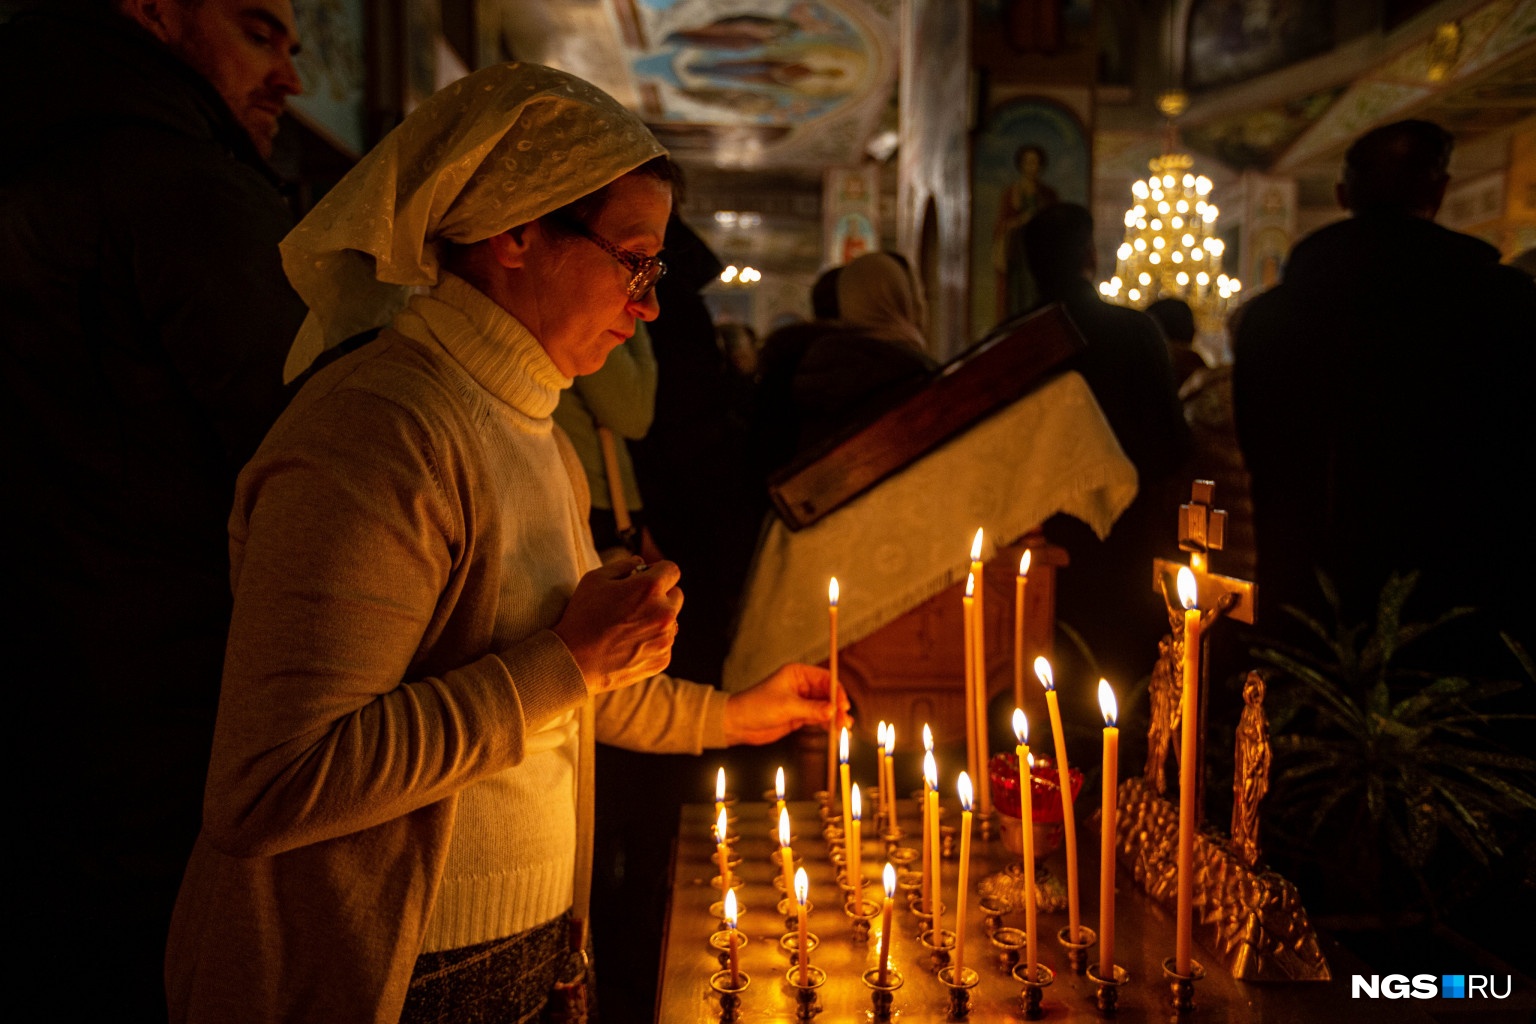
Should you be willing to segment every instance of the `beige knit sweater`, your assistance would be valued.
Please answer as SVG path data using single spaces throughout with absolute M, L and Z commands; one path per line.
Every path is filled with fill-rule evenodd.
M 279 421 L 239 481 L 230 527 L 235 606 L 205 803 L 205 822 L 178 899 L 167 957 L 168 993 L 173 1021 L 396 1021 L 429 925 L 443 939 L 563 911 L 572 875 L 550 869 L 529 809 L 515 770 L 563 746 L 561 718 L 573 715 L 581 722 L 569 775 L 577 785 L 538 793 L 553 814 L 585 832 L 577 806 L 589 806 L 592 739 L 638 749 L 686 752 L 723 744 L 723 695 L 663 676 L 590 702 L 575 661 L 551 631 L 582 571 L 597 562 L 585 531 L 586 493 L 579 464 L 547 418 L 566 380 L 522 327 L 464 282 L 447 277 L 430 298 L 417 298 L 392 331 L 316 376 Z M 473 811 L 476 839 L 526 846 L 527 863 L 503 857 L 510 874 L 489 896 L 459 888 L 455 922 L 434 921 L 434 905 L 450 855 L 458 861 L 454 833 L 464 796 L 491 796 Z M 470 913 L 482 898 L 501 901 L 485 915 Z M 571 857 L 585 863 L 584 839 L 577 837 Z

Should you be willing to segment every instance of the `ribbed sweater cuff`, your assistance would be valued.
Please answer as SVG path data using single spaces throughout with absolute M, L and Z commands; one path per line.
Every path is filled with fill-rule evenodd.
M 702 745 L 706 749 L 719 749 L 727 746 L 724 723 L 725 709 L 729 695 L 719 690 L 710 690 L 706 700 Z
M 585 680 L 573 656 L 560 638 L 550 630 L 541 630 L 522 642 L 502 652 L 500 656 L 515 684 L 525 721 L 525 728 L 530 732 L 561 714 L 584 704 L 589 699 Z

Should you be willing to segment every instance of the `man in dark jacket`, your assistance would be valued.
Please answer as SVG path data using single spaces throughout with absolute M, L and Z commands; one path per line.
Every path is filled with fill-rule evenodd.
M 50 4 L 0 27 L 0 86 L 11 99 L 0 118 L 0 375 L 5 393 L 6 579 L 13 804 L 8 921 L 22 952 L 11 972 L 47 995 L 50 1013 L 137 1021 L 165 1016 L 161 964 L 169 912 L 197 828 L 230 606 L 226 527 L 236 473 L 280 410 L 282 361 L 305 310 L 282 274 L 277 247 L 291 221 L 266 162 L 285 98 L 297 92 L 294 15 L 288 0 L 126 0 L 118 5 Z
M 1162 599 L 1150 590 L 1151 562 L 1156 555 L 1177 556 L 1177 505 L 1187 494 L 1188 481 L 1179 476 L 1191 453 L 1191 438 L 1177 397 L 1168 350 L 1154 321 L 1145 313 L 1103 302 L 1092 284 L 1096 263 L 1091 214 L 1079 204 L 1059 203 L 1038 212 L 1025 227 L 1023 239 L 1042 302 L 1061 302 L 1088 343 L 1066 366 L 1084 376 L 1119 443 L 1138 473 L 1138 494 L 1102 543 L 1078 520 L 1058 515 L 1047 523 L 1047 537 L 1067 549 L 1073 563 L 1058 575 L 1058 617 L 1082 634 L 1104 674 L 1128 684 L 1146 675 L 1156 658 L 1158 638 L 1168 629 Z
M 1532 478 L 1536 407 L 1536 285 L 1515 269 L 1501 266 L 1495 247 L 1432 223 L 1447 186 L 1452 137 L 1432 122 L 1406 120 L 1369 132 L 1349 148 L 1337 198 L 1353 216 L 1315 232 L 1295 247 L 1280 285 L 1248 303 L 1235 342 L 1234 402 L 1239 441 L 1252 478 L 1261 611 L 1273 626 L 1283 603 L 1298 606 L 1332 623 L 1314 572 L 1320 566 L 1337 586 L 1351 622 L 1368 616 L 1388 572 L 1421 569 L 1420 610 L 1429 615 L 1459 604 L 1485 608 L 1499 625 L 1529 634 L 1533 553 L 1525 489 Z

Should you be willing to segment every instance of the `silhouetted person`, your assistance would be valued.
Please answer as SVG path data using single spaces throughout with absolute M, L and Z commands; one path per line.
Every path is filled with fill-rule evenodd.
M 6 593 L 14 824 L 7 862 L 13 883 L 6 916 L 22 954 L 9 963 L 14 976 L 52 995 L 53 1013 L 79 1019 L 164 1020 L 163 960 L 170 910 L 198 828 L 231 607 L 227 527 L 236 475 L 282 408 L 282 363 L 305 311 L 281 270 L 278 246 L 292 222 L 267 162 L 286 98 L 301 89 L 291 56 L 299 44 L 289 0 L 44 4 L 0 27 L 0 83 L 10 98 L 0 119 L 0 385 L 5 395 Z
M 1188 484 L 1177 475 L 1190 452 L 1190 437 L 1175 390 L 1167 349 L 1155 323 L 1145 313 L 1103 302 L 1091 283 L 1096 263 L 1091 214 L 1079 204 L 1060 203 L 1037 212 L 1024 229 L 1026 251 L 1044 303 L 1060 301 L 1087 340 L 1087 347 L 1064 366 L 1084 376 L 1118 441 L 1138 472 L 1138 494 L 1102 543 L 1080 520 L 1058 515 L 1047 522 L 1047 537 L 1068 549 L 1073 563 L 1058 576 L 1058 616 L 1083 635 L 1105 675 L 1129 681 L 1143 677 L 1156 659 L 1158 640 L 1168 625 L 1161 601 L 1150 589 L 1151 559 L 1158 554 L 1177 555 L 1177 505 Z
M 1156 322 L 1167 344 L 1176 388 L 1182 389 L 1192 375 L 1206 368 L 1206 361 L 1193 346 L 1196 334 L 1196 328 L 1193 312 L 1188 304 L 1179 298 L 1169 297 L 1152 302 L 1146 309 L 1147 314 Z
M 1429 615 L 1459 603 L 1487 608 L 1498 623 L 1530 637 L 1533 551 L 1525 491 L 1533 474 L 1536 285 L 1517 269 L 1501 266 L 1493 246 L 1432 223 L 1446 189 L 1453 137 L 1435 124 L 1411 119 L 1364 134 L 1349 148 L 1336 197 L 1352 217 L 1321 229 L 1297 244 L 1278 286 L 1252 300 L 1236 334 L 1235 407 L 1238 436 L 1253 480 L 1261 612 L 1272 628 L 1280 604 L 1295 604 L 1331 621 L 1313 572 L 1319 566 L 1336 582 L 1351 620 L 1367 616 L 1389 571 L 1422 569 L 1418 609 Z

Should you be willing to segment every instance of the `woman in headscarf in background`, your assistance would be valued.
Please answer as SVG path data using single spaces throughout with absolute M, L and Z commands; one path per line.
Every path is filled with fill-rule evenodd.
M 753 449 L 762 471 L 767 475 L 821 444 L 863 426 L 923 386 L 938 367 L 930 356 L 920 326 L 924 310 L 913 275 L 903 258 L 884 252 L 862 255 L 842 267 L 836 281 L 839 320 L 792 326 L 770 336 L 764 343 L 753 421 Z
M 283 243 L 284 268 L 312 310 L 289 358 L 292 374 L 336 341 L 388 324 L 375 339 L 310 378 L 240 477 L 230 526 L 234 609 L 200 836 L 183 882 L 166 959 L 171 1018 L 178 1021 L 534 1020 L 562 983 L 579 993 L 590 855 L 592 741 L 684 753 L 734 742 L 765 742 L 830 715 L 824 672 L 792 665 L 734 697 L 664 675 L 680 596 L 676 566 L 630 559 L 601 568 L 586 525 L 587 492 L 578 460 L 549 417 L 561 392 L 658 311 L 652 288 L 672 198 L 670 164 L 641 122 L 592 85 L 550 69 L 521 63 L 480 70 L 427 100 L 333 189 Z

